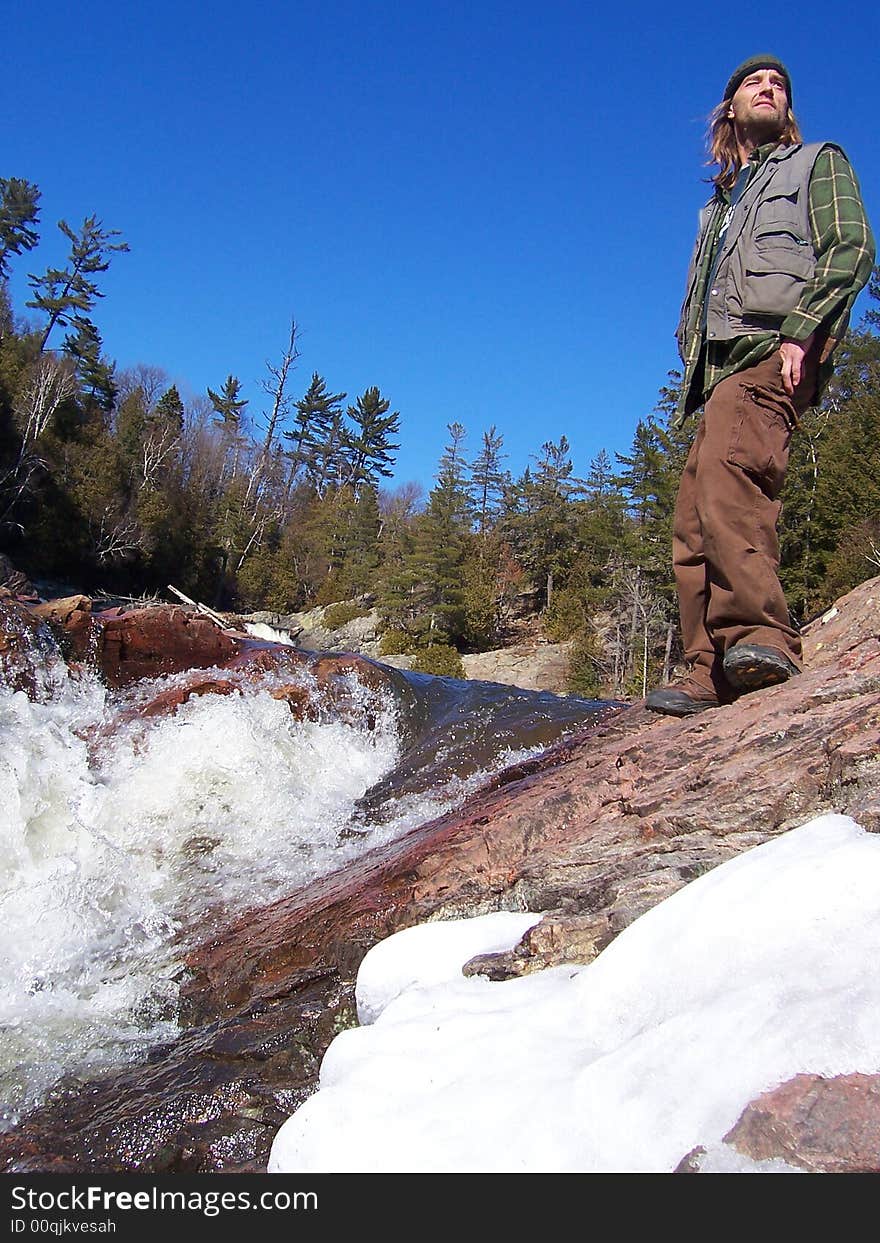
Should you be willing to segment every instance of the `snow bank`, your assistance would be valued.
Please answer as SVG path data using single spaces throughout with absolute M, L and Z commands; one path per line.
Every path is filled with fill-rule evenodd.
M 358 981 L 358 1009 L 365 1026 L 340 1034 L 324 1057 L 319 1091 L 279 1130 L 270 1156 L 270 1172 L 669 1171 L 694 1145 L 703 1144 L 715 1154 L 715 1168 L 756 1168 L 726 1156 L 720 1141 L 750 1099 L 799 1073 L 880 1073 L 880 977 L 874 968 L 880 952 L 880 841 L 844 816 L 826 815 L 754 849 L 694 881 L 628 927 L 589 967 L 561 967 L 503 983 L 461 976 L 460 966 L 475 954 L 512 946 L 536 917 L 501 915 L 405 930 L 375 948 L 365 960 Z

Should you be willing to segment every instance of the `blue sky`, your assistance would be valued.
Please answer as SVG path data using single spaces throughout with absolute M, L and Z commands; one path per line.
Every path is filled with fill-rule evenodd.
M 876 0 L 859 0 L 834 14 L 826 0 L 768 6 L 740 0 L 719 34 L 704 4 L 594 6 L 562 0 L 393 3 L 350 0 L 133 4 L 53 2 L 18 6 L 4 16 L 4 176 L 25 177 L 42 188 L 42 244 L 16 262 L 12 297 L 22 310 L 27 274 L 64 260 L 59 218 L 77 226 L 91 212 L 124 235 L 132 252 L 115 257 L 94 318 L 120 368 L 141 362 L 165 368 L 186 397 L 237 374 L 255 415 L 268 404 L 258 384 L 284 349 L 291 315 L 301 327 L 300 357 L 290 391 L 299 398 L 315 370 L 350 400 L 375 383 L 402 417 L 396 482 L 414 479 L 429 487 L 452 420 L 465 424 L 471 455 L 492 423 L 504 434 L 507 465 L 518 474 L 544 442 L 567 434 L 577 475 L 600 450 L 627 451 L 639 418 L 650 412 L 676 356 L 673 334 L 698 209 L 707 194 L 702 178 L 704 120 L 736 64 L 758 51 L 780 55 L 792 73 L 795 109 L 807 138 L 837 140 L 852 158 L 876 232 L 880 232 L 880 181 L 875 102 L 880 21 Z

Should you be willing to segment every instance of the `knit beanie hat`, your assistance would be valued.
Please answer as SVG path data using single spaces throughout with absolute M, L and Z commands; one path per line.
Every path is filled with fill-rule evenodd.
M 785 78 L 789 107 L 792 107 L 792 91 L 790 75 L 785 65 L 777 58 L 771 55 L 759 55 L 750 58 L 741 64 L 730 77 L 722 97 L 726 100 L 731 98 L 737 89 L 747 76 L 754 71 L 761 69 L 775 69 Z

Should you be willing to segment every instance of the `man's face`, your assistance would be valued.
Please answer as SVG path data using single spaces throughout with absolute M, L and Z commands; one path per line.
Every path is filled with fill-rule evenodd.
M 738 87 L 731 100 L 729 115 L 739 129 L 761 136 L 762 142 L 781 136 L 786 124 L 788 113 L 788 96 L 784 77 L 776 69 L 758 69 L 748 75 Z

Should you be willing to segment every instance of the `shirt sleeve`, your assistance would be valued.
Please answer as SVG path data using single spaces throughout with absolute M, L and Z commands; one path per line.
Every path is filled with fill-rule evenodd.
M 864 209 L 857 179 L 843 152 L 833 147 L 825 147 L 817 157 L 810 181 L 808 206 L 816 264 L 813 276 L 806 284 L 798 304 L 783 321 L 780 331 L 782 337 L 803 341 L 822 324 L 829 336 L 838 340 L 842 335 L 855 298 L 870 277 L 875 253 L 874 239 Z

